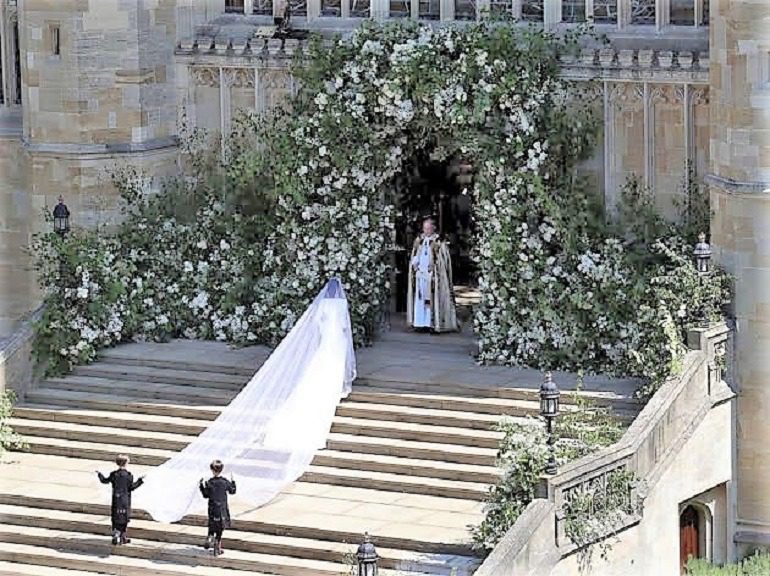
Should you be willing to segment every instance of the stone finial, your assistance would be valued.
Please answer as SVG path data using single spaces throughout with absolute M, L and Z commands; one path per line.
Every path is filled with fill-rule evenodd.
M 673 64 L 673 51 L 663 50 L 658 52 L 658 63 L 661 68 L 666 69 L 670 69 Z
M 581 63 L 586 66 L 593 66 L 595 63 L 596 55 L 596 51 L 590 48 L 586 48 L 581 51 Z
M 709 52 L 698 52 L 698 67 L 703 70 L 709 70 Z
M 602 67 L 609 67 L 613 65 L 615 57 L 615 53 L 614 49 L 610 48 L 602 48 L 599 52 L 599 60 Z
M 278 38 L 272 38 L 267 40 L 266 45 L 267 43 L 267 51 L 270 56 L 278 55 L 281 51 L 283 47 L 283 43 L 282 39 Z
M 680 51 L 677 55 L 677 59 L 680 67 L 683 69 L 691 69 L 693 64 L 693 53 L 690 51 Z
M 257 55 L 261 55 L 266 49 L 266 38 L 252 38 L 249 42 L 250 47 L 252 54 Z
M 231 45 L 234 53 L 239 55 L 244 53 L 247 47 L 248 39 L 246 38 L 239 38 L 231 40 Z
M 625 68 L 629 68 L 633 66 L 635 51 L 628 49 L 623 49 L 618 52 L 618 61 L 620 66 Z
M 654 51 L 649 49 L 639 50 L 638 55 L 638 60 L 640 68 L 651 68 L 653 63 Z
M 180 41 L 180 49 L 186 52 L 192 52 L 195 47 L 195 38 L 191 37 L 190 38 L 186 38 Z
M 286 38 L 284 42 L 284 52 L 288 55 L 293 55 L 298 49 L 300 45 L 300 40 L 293 38 Z
M 225 54 L 230 47 L 231 43 L 229 38 L 216 38 L 214 45 L 214 49 L 217 54 Z
M 213 43 L 213 38 L 206 36 L 200 36 L 197 41 L 198 52 L 203 53 L 208 53 L 212 49 Z

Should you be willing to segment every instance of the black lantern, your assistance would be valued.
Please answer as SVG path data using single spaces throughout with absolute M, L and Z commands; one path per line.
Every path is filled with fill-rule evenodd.
M 358 576 L 376 576 L 378 572 L 377 566 L 378 556 L 375 548 L 367 532 L 364 536 L 364 541 L 359 546 L 356 554 L 358 565 Z
M 58 203 L 53 210 L 53 218 L 54 232 L 55 232 L 63 237 L 70 229 L 69 220 L 70 213 L 67 207 L 64 203 L 62 195 L 61 197 L 60 195 Z
M 546 421 L 549 451 L 549 459 L 546 468 L 546 473 L 552 475 L 557 473 L 557 464 L 555 454 L 555 439 L 553 433 L 553 420 L 559 415 L 559 403 L 560 391 L 552 378 L 551 371 L 545 373 L 544 381 L 541 385 L 539 393 L 540 397 L 540 413 Z
M 708 275 L 711 270 L 711 262 L 712 250 L 710 245 L 706 241 L 706 236 L 704 233 L 700 233 L 693 252 L 697 272 L 701 275 Z
M 706 237 L 705 233 L 700 233 L 697 242 L 693 251 L 696 269 L 699 276 L 699 280 L 701 284 L 701 293 L 703 292 L 702 287 L 704 280 L 711 272 L 711 261 L 712 251 L 711 247 L 706 241 Z M 709 321 L 706 306 L 702 304 L 700 312 L 700 323 L 702 327 L 709 327 Z

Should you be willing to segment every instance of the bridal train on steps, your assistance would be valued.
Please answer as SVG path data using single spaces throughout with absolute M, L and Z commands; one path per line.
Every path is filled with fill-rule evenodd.
M 204 432 L 178 454 L 146 475 L 144 488 L 136 497 L 135 505 L 147 511 L 156 521 L 174 522 L 191 513 L 204 512 L 207 504 L 198 491 L 198 479 L 207 476 L 209 463 L 215 458 L 225 463 L 225 476 L 234 475 L 238 483 L 238 497 L 257 507 L 269 502 L 286 486 L 299 478 L 309 466 L 317 450 L 324 447 L 338 403 L 350 393 L 356 374 L 356 367 L 349 313 L 345 292 L 340 281 L 335 278 L 328 282 L 290 331 L 250 381 Z

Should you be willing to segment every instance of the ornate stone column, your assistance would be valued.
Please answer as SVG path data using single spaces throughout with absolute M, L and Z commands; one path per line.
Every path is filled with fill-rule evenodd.
M 734 311 L 736 323 L 735 377 L 740 391 L 737 406 L 737 460 L 735 476 L 737 480 L 737 524 L 735 541 L 749 549 L 755 544 L 766 544 L 770 539 L 770 69 L 767 62 L 770 49 L 770 3 L 765 0 L 720 0 L 711 2 L 710 51 L 710 174 L 708 178 L 714 215 L 711 228 L 712 240 L 717 258 L 735 277 Z

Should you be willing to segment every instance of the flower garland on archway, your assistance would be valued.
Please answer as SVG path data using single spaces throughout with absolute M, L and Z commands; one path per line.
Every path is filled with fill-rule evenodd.
M 389 293 L 387 252 L 392 248 L 394 215 L 393 180 L 413 154 L 427 151 L 434 159 L 458 158 L 474 167 L 473 214 L 476 221 L 476 252 L 482 301 L 474 315 L 482 361 L 646 376 L 656 383 L 669 374 L 681 354 L 683 328 L 702 312 L 690 303 L 694 292 L 705 312 L 716 316 L 726 297 L 724 276 L 714 275 L 703 284 L 683 255 L 688 247 L 669 229 L 670 242 L 657 244 L 645 237 L 632 248 L 616 239 L 616 232 L 598 223 L 592 192 L 580 183 L 578 164 L 592 153 L 597 127 L 595 107 L 578 85 L 560 79 L 559 55 L 575 47 L 578 37 L 559 38 L 526 27 L 486 24 L 435 29 L 417 24 L 364 24 L 349 37 L 314 41 L 292 71 L 301 88 L 286 110 L 239 123 L 226 164 L 194 164 L 194 174 L 183 174 L 159 196 L 141 196 L 136 179 L 117 179 L 132 206 L 117 234 L 80 231 L 63 240 L 52 235 L 41 237 L 38 250 L 42 284 L 49 288 L 46 312 L 39 330 L 37 350 L 58 370 L 93 358 L 97 348 L 131 338 L 203 337 L 239 342 L 276 342 L 286 333 L 325 279 L 338 274 L 346 284 L 357 342 L 370 341 Z M 192 222 L 179 215 L 176 197 L 193 206 Z

